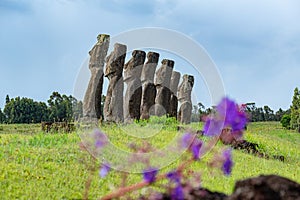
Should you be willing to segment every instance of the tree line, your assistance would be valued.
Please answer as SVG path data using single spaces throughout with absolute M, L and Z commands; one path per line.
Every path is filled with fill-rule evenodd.
M 282 118 L 281 121 L 283 127 L 290 129 L 297 130 L 300 134 L 300 92 L 298 88 L 296 87 L 294 90 L 294 94 L 292 100 L 292 104 L 290 108 L 290 112 L 285 114 Z
M 280 107 L 278 111 L 276 111 L 276 112 L 266 105 L 262 107 L 258 107 L 253 103 L 245 103 L 247 104 L 243 104 L 243 106 L 248 115 L 249 122 L 275 121 L 281 121 L 284 115 L 288 115 L 291 113 L 291 109 L 285 110 L 281 109 Z M 214 112 L 215 108 L 213 107 L 205 108 L 205 107 L 200 101 L 197 105 L 193 105 L 192 117 L 192 121 L 195 122 L 199 121 L 203 121 L 203 118 L 213 112 Z
M 5 101 L 5 106 L 2 112 L 0 108 L 0 123 L 39 123 L 44 121 L 51 122 L 56 122 L 71 121 L 78 118 L 82 116 L 82 102 L 77 100 L 76 98 L 70 95 L 62 95 L 57 92 L 53 92 L 46 103 L 44 102 L 38 102 L 26 97 L 22 97 L 11 98 L 7 94 Z
M 83 106 L 82 101 L 79 101 L 73 96 L 62 95 L 57 92 L 53 92 L 47 101 L 47 103 L 34 101 L 33 99 L 22 97 L 11 98 L 7 94 L 5 101 L 5 106 L 2 111 L 0 107 L 0 123 L 39 123 L 44 121 L 51 122 L 59 122 L 77 120 L 83 115 Z M 279 109 L 278 111 L 274 112 L 270 107 L 266 105 L 262 107 L 256 107 L 255 103 L 247 103 L 243 105 L 248 115 L 250 122 L 273 121 L 280 121 L 283 127 L 300 131 L 300 92 L 298 88 L 295 88 L 292 100 L 292 104 L 288 110 Z M 203 118 L 213 112 L 214 112 L 214 107 L 205 108 L 205 107 L 200 101 L 197 105 L 193 105 L 192 116 L 192 121 L 195 122 L 203 121 Z M 103 94 L 101 103 L 102 111 L 105 98 Z
M 280 121 L 283 127 L 290 129 L 297 130 L 300 134 L 300 92 L 297 86 L 294 90 L 294 94 L 292 98 L 292 104 L 289 109 L 285 110 L 279 108 L 279 110 L 275 112 L 268 106 L 266 105 L 262 107 L 256 107 L 255 103 L 247 103 L 243 105 L 244 108 L 248 115 L 249 122 L 275 121 Z M 205 116 L 209 115 L 210 113 L 214 112 L 214 107 L 206 108 L 205 107 L 200 101 L 197 105 L 193 105 L 192 117 L 192 121 L 195 122 L 203 121 Z

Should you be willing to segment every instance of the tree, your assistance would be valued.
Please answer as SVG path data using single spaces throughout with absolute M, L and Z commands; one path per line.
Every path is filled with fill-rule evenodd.
M 291 118 L 290 114 L 284 114 L 280 122 L 281 122 L 282 126 L 285 128 L 290 129 L 290 124 Z
M 207 115 L 205 111 L 205 106 L 200 102 L 198 102 L 197 106 L 198 104 L 198 111 L 200 120 L 202 120 L 204 116 L 205 117 Z
M 268 106 L 266 104 L 263 108 L 264 112 L 264 117 L 265 121 L 274 121 L 275 119 L 274 111 Z
M 6 102 L 5 100 L 6 104 L 9 103 L 10 99 L 8 93 L 6 96 Z
M 4 123 L 5 121 L 5 116 L 2 111 L 0 107 L 0 123 Z
M 300 133 L 300 93 L 297 87 L 294 90 L 294 96 L 293 94 L 292 104 L 290 110 L 291 108 L 291 118 L 290 125 L 292 129 L 295 129 L 299 131 Z
M 41 102 L 36 102 L 31 99 L 27 98 L 23 98 L 17 97 L 15 98 L 10 99 L 10 101 L 5 105 L 4 112 L 3 110 L 6 119 L 5 119 L 7 123 L 39 123 L 42 121 L 47 120 L 48 115 L 48 111 L 47 106 L 45 103 Z
M 71 121 L 75 118 L 78 119 L 82 114 L 82 101 L 78 102 L 76 98 L 72 97 L 73 96 L 62 95 L 57 92 L 53 92 L 48 101 L 49 109 L 49 119 L 52 123 L 53 122 Z

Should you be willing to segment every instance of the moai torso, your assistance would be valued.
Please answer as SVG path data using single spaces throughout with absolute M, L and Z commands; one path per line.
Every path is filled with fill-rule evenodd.
M 162 64 L 160 68 L 156 71 L 156 76 L 155 83 L 157 86 L 161 86 L 169 88 L 170 86 L 170 80 L 172 75 L 172 71 L 174 66 L 174 62 L 173 60 L 163 59 L 161 63 Z
M 190 75 L 184 75 L 183 78 L 183 80 L 178 89 L 178 99 L 181 104 L 180 107 L 178 115 L 178 120 L 182 123 L 183 123 L 187 124 L 191 122 L 192 107 L 191 94 L 194 83 L 194 77 Z
M 170 84 L 171 95 L 170 102 L 170 109 L 169 116 L 177 118 L 178 101 L 177 94 L 178 86 L 180 79 L 180 73 L 176 71 L 173 71 L 172 74 Z
M 191 94 L 194 83 L 194 77 L 190 75 L 185 74 L 183 77 L 183 80 L 178 89 L 178 100 L 182 103 L 186 101 L 189 102 L 191 102 Z
M 85 95 L 83 102 L 83 121 L 90 120 L 96 120 L 101 118 L 102 114 L 101 105 L 101 101 L 103 82 L 103 71 L 105 60 L 109 46 L 110 36 L 105 34 L 101 34 L 97 36 L 98 42 L 94 46 L 89 52 L 90 57 L 89 62 L 89 68 L 91 72 L 91 76 L 89 82 Z
M 142 84 L 140 79 L 145 59 L 146 55 L 147 54 L 143 51 L 139 50 L 134 50 L 132 53 L 132 57 L 124 66 L 124 81 L 127 85 L 126 94 L 125 93 L 124 104 L 124 116 L 125 122 L 130 122 L 135 119 L 139 120 L 140 116 L 140 107 L 142 95 Z
M 163 59 L 161 63 L 162 63 L 161 67 L 156 71 L 156 77 L 155 82 L 156 90 L 156 94 L 155 105 L 156 103 L 155 111 L 155 115 L 160 116 L 171 113 L 170 112 L 170 101 L 171 93 L 170 86 L 170 82 L 174 65 L 174 61 L 166 59 Z
M 142 83 L 153 83 L 154 81 L 154 79 L 156 68 L 158 64 L 159 58 L 159 54 L 155 52 L 148 52 L 147 55 L 147 60 L 143 67 L 142 72 L 141 79 Z
M 118 122 L 116 123 L 123 122 L 123 94 L 124 86 L 122 74 L 126 55 L 127 48 L 126 45 L 125 45 L 117 43 L 114 45 L 114 49 L 111 53 L 106 59 L 106 66 L 105 75 L 109 80 L 109 84 L 105 101 L 104 108 L 104 117 L 105 121 Z
M 159 54 L 155 52 L 148 52 L 147 55 L 147 60 L 143 67 L 142 72 L 141 78 L 142 84 L 142 94 L 141 107 L 140 111 L 141 115 L 140 118 L 143 119 L 149 119 L 150 115 L 156 113 L 150 113 L 150 111 L 151 107 L 155 105 L 156 89 L 154 82 L 154 78 L 156 67 L 157 67 L 159 58 Z

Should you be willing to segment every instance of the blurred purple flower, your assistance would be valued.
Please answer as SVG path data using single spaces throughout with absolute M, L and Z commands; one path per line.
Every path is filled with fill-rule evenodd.
M 156 168 L 149 168 L 143 171 L 143 179 L 149 183 L 151 183 L 155 181 L 157 173 L 158 173 L 158 169 Z
M 242 109 L 233 101 L 226 97 L 222 99 L 220 103 L 217 105 L 216 110 L 217 111 L 216 115 L 208 118 L 205 123 L 203 133 L 204 131 L 204 135 L 209 136 L 215 136 L 220 134 L 223 128 L 227 127 L 231 127 L 232 128 L 232 132 L 236 132 L 243 131 L 244 128 L 247 122 L 247 118 L 246 114 L 243 109 Z
M 176 184 L 178 185 L 173 189 L 171 196 L 171 199 L 174 200 L 184 200 L 184 194 L 182 186 L 180 184 Z
M 102 164 L 102 167 L 100 168 L 99 175 L 100 177 L 104 178 L 108 173 L 111 169 L 109 164 L 107 162 L 106 164 Z
M 181 142 L 182 140 L 182 147 L 185 148 L 189 148 L 192 143 L 193 140 L 195 136 L 192 135 L 194 134 L 189 133 L 185 133 L 183 136 Z
M 230 175 L 232 170 L 233 163 L 232 158 L 232 154 L 231 149 L 225 149 L 227 150 L 223 151 L 223 155 L 224 161 L 222 166 L 222 170 L 225 175 Z
M 93 133 L 93 135 L 95 143 L 95 147 L 97 148 L 101 148 L 105 146 L 108 142 L 107 136 L 98 129 L 95 129 Z
M 233 132 L 243 130 L 247 122 L 247 118 L 246 114 L 242 108 L 241 110 L 238 104 L 228 98 L 223 98 L 219 104 L 218 103 L 217 110 L 218 112 L 221 117 L 224 118 L 224 126 L 231 126 Z
M 202 146 L 202 141 L 197 138 L 196 139 L 196 135 L 189 133 L 185 133 L 181 139 L 182 145 L 184 148 L 188 148 L 188 149 L 192 154 L 194 159 L 197 160 L 199 159 L 200 155 L 200 150 Z
M 180 183 L 180 178 L 181 180 L 180 174 L 176 171 L 172 171 L 168 173 L 167 174 L 167 178 L 171 181 L 175 182 L 176 183 Z
M 184 198 L 183 187 L 182 189 L 181 182 L 181 177 L 180 173 L 179 173 L 176 171 L 172 171 L 168 173 L 167 172 L 167 177 L 169 180 L 170 181 L 174 182 L 176 185 L 174 189 L 172 190 L 171 197 L 172 200 L 183 200 Z
M 196 160 L 198 160 L 200 156 L 200 150 L 202 146 L 203 142 L 202 144 L 202 141 L 196 138 L 193 142 L 193 143 L 191 147 L 191 151 L 193 155 L 193 159 Z
M 205 125 L 204 126 L 203 134 L 206 136 L 216 136 L 220 134 L 222 130 L 224 125 L 224 121 L 218 119 L 212 118 L 214 117 L 209 117 L 206 121 Z

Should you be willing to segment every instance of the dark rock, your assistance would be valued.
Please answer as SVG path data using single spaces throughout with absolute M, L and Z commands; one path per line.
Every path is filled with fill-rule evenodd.
M 225 200 L 227 197 L 227 195 L 223 193 L 215 192 L 213 192 L 207 189 L 203 188 L 199 188 L 197 189 L 193 189 L 190 193 L 190 198 L 187 199 L 192 200 L 199 200 L 197 199 L 206 200 Z
M 286 178 L 275 175 L 262 175 L 258 177 L 251 178 L 236 182 L 233 194 L 227 200 L 300 200 L 300 184 L 297 183 Z

